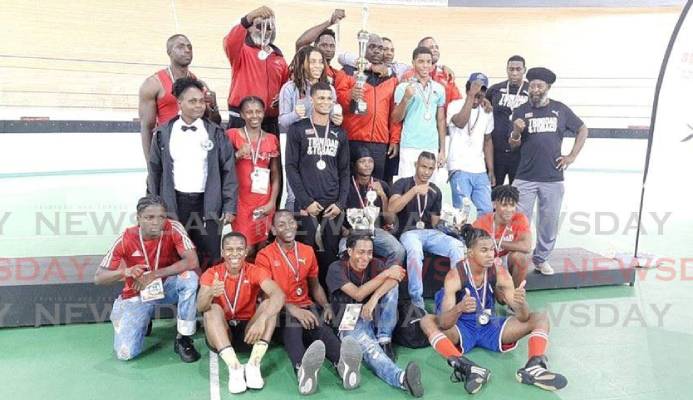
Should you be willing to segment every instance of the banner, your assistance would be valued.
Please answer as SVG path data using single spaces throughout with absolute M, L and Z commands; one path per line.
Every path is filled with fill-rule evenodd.
M 676 258 L 689 256 L 693 240 L 693 208 L 690 203 L 693 198 L 693 103 L 690 96 L 693 91 L 693 18 L 690 11 L 693 0 L 689 0 L 684 8 L 672 35 L 663 61 L 655 93 L 641 199 L 640 212 L 641 221 L 645 220 L 643 216 L 653 213 L 661 215 L 671 213 L 666 222 L 660 227 L 639 222 L 634 254 L 651 253 L 659 256 Z

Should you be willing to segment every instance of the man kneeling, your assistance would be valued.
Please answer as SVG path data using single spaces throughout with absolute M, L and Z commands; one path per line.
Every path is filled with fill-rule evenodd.
M 197 310 L 203 314 L 206 337 L 210 349 L 217 352 L 229 369 L 228 391 L 235 394 L 244 392 L 247 388 L 262 389 L 264 384 L 260 368 L 261 361 L 267 349 L 276 325 L 276 316 L 284 304 L 284 295 L 280 287 L 273 281 L 265 270 L 245 261 L 247 250 L 246 238 L 239 232 L 231 232 L 224 236 L 221 243 L 224 262 L 209 268 L 202 276 L 200 280 L 201 285 L 197 301 Z M 249 345 L 253 346 L 248 363 L 243 367 L 237 358 L 235 350 L 249 350 Z M 260 289 L 268 297 L 256 307 L 258 296 Z
M 174 351 L 179 354 L 182 361 L 188 363 L 197 361 L 201 356 L 195 348 L 191 337 L 196 331 L 195 310 L 195 297 L 199 278 L 194 270 L 198 269 L 198 260 L 194 245 L 180 223 L 166 218 L 166 209 L 162 197 L 150 195 L 139 200 L 137 206 L 137 226 L 129 227 L 117 240 L 103 259 L 95 275 L 95 284 L 104 285 L 124 281 L 124 287 L 120 296 L 115 300 L 110 318 L 114 328 L 114 349 L 119 360 L 133 359 L 143 351 L 144 337 L 151 331 L 151 319 L 155 310 L 155 306 L 177 304 L 177 328 L 178 334 L 174 343 Z
M 567 386 L 567 381 L 564 376 L 548 371 L 545 353 L 548 343 L 549 321 L 546 313 L 530 312 L 525 298 L 524 281 L 514 290 L 512 279 L 504 268 L 494 264 L 494 244 L 487 232 L 481 229 L 465 226 L 463 236 L 469 249 L 466 260 L 459 263 L 446 274 L 443 288 L 436 293 L 435 300 L 437 316 L 427 315 L 421 320 L 421 327 L 435 350 L 445 358 L 453 369 L 453 380 L 465 382 L 465 390 L 471 394 L 477 393 L 490 376 L 490 371 L 477 365 L 462 355 L 478 346 L 495 352 L 504 352 L 514 349 L 519 339 L 529 334 L 529 359 L 524 367 L 517 371 L 516 377 L 519 382 L 540 387 L 546 390 L 557 390 Z M 503 292 L 508 303 L 516 312 L 515 316 L 507 318 L 494 315 L 495 298 L 494 293 Z
M 411 361 L 404 371 L 395 364 L 391 341 L 391 337 L 397 321 L 398 284 L 405 276 L 405 270 L 397 264 L 386 268 L 383 262 L 373 258 L 373 241 L 369 235 L 351 234 L 347 241 L 347 255 L 344 260 L 338 260 L 330 265 L 326 280 L 331 298 L 331 304 L 336 310 L 340 323 L 340 335 L 342 339 L 349 337 L 355 338 L 360 343 L 366 365 L 380 378 L 393 387 L 406 390 L 415 397 L 423 397 L 423 387 L 421 381 L 421 373 L 418 365 Z

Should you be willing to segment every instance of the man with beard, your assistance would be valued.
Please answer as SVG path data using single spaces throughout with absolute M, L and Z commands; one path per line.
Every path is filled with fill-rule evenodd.
M 347 131 L 351 153 L 362 147 L 368 148 L 375 161 L 373 176 L 379 179 L 384 179 L 386 159 L 396 157 L 398 153 L 401 128 L 401 123 L 392 121 L 391 116 L 394 106 L 394 94 L 398 83 L 396 78 L 386 76 L 382 77 L 372 70 L 374 66 L 383 66 L 383 41 L 377 34 L 370 34 L 366 49 L 365 58 L 372 65 L 371 70 L 365 70 L 366 82 L 361 86 L 355 76 L 357 69 L 346 65 L 343 70 L 347 75 L 337 88 L 337 98 L 343 109 L 344 118 L 343 127 Z M 366 112 L 358 109 L 358 101 L 366 102 Z
M 336 49 L 336 39 L 335 32 L 328 27 L 337 24 L 345 17 L 345 13 L 343 9 L 335 9 L 328 20 L 322 23 L 312 27 L 305 31 L 296 41 L 295 47 L 297 51 L 301 48 L 312 43 L 316 47 L 321 51 L 328 67 L 326 72 L 331 84 L 335 85 L 336 77 L 339 71 L 333 68 L 330 64 L 335 55 Z
M 535 203 L 538 199 L 537 241 L 532 260 L 536 271 L 546 275 L 552 275 L 554 271 L 547 261 L 555 245 L 558 229 L 559 217 L 564 190 L 563 182 L 564 178 L 563 171 L 575 161 L 588 136 L 588 130 L 581 119 L 574 114 L 572 110 L 560 102 L 548 98 L 548 93 L 556 78 L 554 72 L 542 67 L 530 69 L 527 73 L 529 84 L 529 101 L 515 109 L 513 113 L 513 129 L 509 138 L 509 144 L 514 149 L 519 147 L 520 161 L 513 186 L 519 189 L 519 209 L 531 220 Z M 562 140 L 569 131 L 575 133 L 576 137 L 572 150 L 568 155 L 561 155 Z
M 154 128 L 163 124 L 178 115 L 179 109 L 177 101 L 172 92 L 173 83 L 176 79 L 186 77 L 196 78 L 188 69 L 193 56 L 191 43 L 187 37 L 181 34 L 177 34 L 170 37 L 167 41 L 166 47 L 170 60 L 170 64 L 167 68 L 160 70 L 147 78 L 140 88 L 138 109 L 140 122 L 140 131 L 145 160 L 149 160 L 149 150 Z M 216 100 L 216 94 L 205 86 L 205 101 L 206 105 L 205 116 L 216 123 L 222 123 Z
M 263 6 L 252 11 L 241 19 L 240 24 L 233 27 L 223 40 L 224 50 L 231 66 L 232 78 L 228 97 L 229 113 L 229 128 L 238 128 L 244 126 L 244 122 L 240 116 L 239 104 L 244 97 L 254 95 L 260 97 L 266 105 L 265 116 L 262 125 L 264 131 L 279 135 L 278 116 L 278 105 L 279 91 L 289 75 L 287 64 L 280 49 L 273 44 L 276 37 L 276 29 L 274 13 L 270 8 Z
M 486 93 L 486 98 L 490 101 L 493 108 L 494 124 L 494 129 L 492 133 L 493 147 L 493 163 L 496 185 L 504 185 L 506 175 L 509 180 L 508 184 L 512 184 L 515 177 L 520 156 L 519 151 L 512 151 L 508 141 L 508 136 L 512 129 L 512 114 L 514 109 L 527 102 L 528 98 L 528 83 L 524 81 L 525 65 L 525 59 L 517 54 L 508 59 L 507 66 L 507 80 L 491 86 Z

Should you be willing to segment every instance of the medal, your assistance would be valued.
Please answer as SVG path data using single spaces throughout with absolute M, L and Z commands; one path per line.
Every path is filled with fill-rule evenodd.
M 477 315 L 477 320 L 478 324 L 483 326 L 489 324 L 492 314 L 492 310 L 485 307 L 487 295 L 488 281 L 488 270 L 484 267 L 483 287 L 482 296 L 479 292 L 474 281 L 468 261 L 465 258 L 464 264 L 465 272 L 469 278 L 469 282 L 470 282 L 475 295 L 474 296 L 480 305 L 482 310 L 482 312 Z
M 491 314 L 492 314 L 490 309 L 485 309 L 478 315 L 477 319 L 477 321 L 480 325 L 484 326 L 486 325 L 490 322 Z
M 269 54 L 268 52 L 264 50 L 260 50 L 258 53 L 258 57 L 259 59 L 264 61 L 265 60 L 268 58 Z
M 496 240 L 496 231 L 495 216 L 494 212 L 492 219 L 492 233 L 491 237 L 493 241 L 494 245 L 496 258 L 495 257 L 494 264 L 497 266 L 502 266 L 502 262 L 499 256 L 501 250 L 501 246 L 507 231 L 508 231 L 508 225 L 505 226 L 499 241 Z
M 229 320 L 228 323 L 229 326 L 231 327 L 235 327 L 240 323 L 236 320 Z
M 494 262 L 495 266 L 498 267 L 502 267 L 502 261 L 500 257 L 495 257 Z
M 325 130 L 325 134 L 323 138 L 320 138 L 319 133 L 314 124 L 312 118 L 310 118 L 310 122 L 313 130 L 317 138 L 321 140 L 321 144 L 317 152 L 320 158 L 316 163 L 316 167 L 321 171 L 326 168 L 326 162 L 322 158 L 323 154 L 325 153 L 326 141 L 329 134 L 330 128 L 330 122 L 328 118 L 327 123 Z
M 366 198 L 369 204 L 372 204 L 376 201 L 377 197 L 377 192 L 376 194 L 375 190 L 369 189 L 366 194 Z
M 426 228 L 425 227 L 425 222 L 423 221 L 423 217 L 427 206 L 428 192 L 427 192 L 425 196 L 423 207 L 421 206 L 420 195 L 417 194 L 417 205 L 419 217 L 419 221 L 416 224 L 416 228 L 421 230 Z
M 208 138 L 201 142 L 201 146 L 203 150 L 208 151 L 212 150 L 214 146 L 213 142 Z
M 278 248 L 283 259 L 288 266 L 291 271 L 295 281 L 299 286 L 295 290 L 295 294 L 300 297 L 305 293 L 300 283 L 300 266 L 298 254 L 298 244 L 294 242 L 294 254 L 296 262 L 296 267 L 293 265 L 279 243 L 275 242 Z
M 241 290 L 241 286 L 244 278 L 244 269 L 242 265 L 241 268 L 236 285 L 233 303 L 230 300 L 227 293 L 225 287 L 223 293 L 228 307 L 234 317 L 236 316 L 236 309 L 240 294 Z M 224 283 L 228 277 L 228 270 L 225 271 Z M 238 322 L 234 320 L 235 325 L 230 324 L 233 321 L 229 321 L 229 325 L 236 326 Z
M 424 115 L 424 119 L 427 120 L 431 120 L 432 116 L 432 114 L 428 111 L 426 111 Z

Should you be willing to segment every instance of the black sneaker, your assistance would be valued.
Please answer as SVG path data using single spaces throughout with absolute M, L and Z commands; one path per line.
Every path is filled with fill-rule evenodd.
M 405 369 L 403 383 L 404 386 L 409 392 L 413 397 L 419 398 L 423 396 L 424 392 L 423 386 L 421 380 L 421 372 L 419 366 L 414 362 L 409 362 Z
M 451 376 L 451 381 L 456 382 L 464 382 L 465 390 L 470 394 L 476 394 L 490 378 L 490 372 L 488 369 L 478 366 L 470 360 L 463 356 L 459 357 L 451 357 L 447 359 L 448 363 L 454 370 Z
M 394 363 L 396 360 L 396 355 L 394 351 L 394 349 L 391 342 L 387 342 L 385 343 L 381 343 L 380 345 L 382 349 L 386 356 L 392 360 Z
M 567 380 L 564 376 L 547 370 L 547 360 L 545 356 L 536 356 L 529 359 L 525 367 L 518 370 L 516 376 L 518 382 L 539 387 L 540 388 L 549 391 L 553 391 L 561 389 L 567 386 Z
M 174 342 L 174 349 L 175 353 L 179 354 L 182 361 L 186 363 L 191 363 L 196 361 L 200 359 L 200 353 L 195 349 L 192 338 L 189 336 L 184 336 L 180 335 Z

